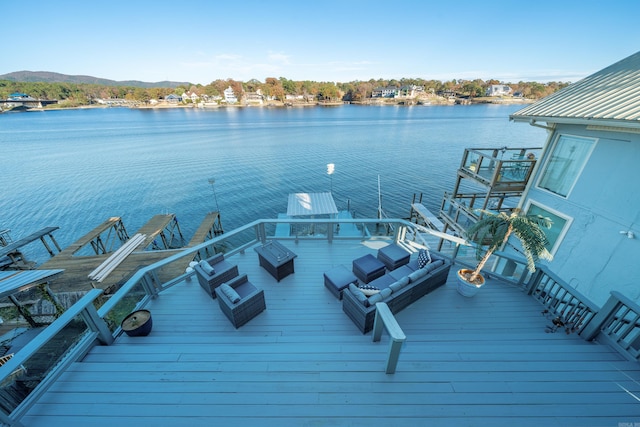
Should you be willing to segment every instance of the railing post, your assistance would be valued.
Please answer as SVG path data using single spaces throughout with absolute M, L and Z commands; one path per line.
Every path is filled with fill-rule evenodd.
M 113 343 L 114 339 L 112 334 L 104 320 L 98 315 L 96 310 L 94 306 L 90 305 L 85 308 L 81 313 L 83 319 L 90 329 L 98 334 L 97 337 L 100 342 L 105 345 L 109 345 Z
M 151 296 L 152 297 L 156 297 L 158 293 L 157 294 L 157 290 L 153 284 L 153 280 L 149 278 L 148 273 L 142 277 L 141 283 L 147 295 Z
M 264 222 L 260 222 L 260 223 L 256 225 L 256 236 L 257 240 L 261 242 L 262 244 L 266 243 L 266 234 Z
M 390 349 L 385 371 L 387 374 L 391 374 L 395 373 L 396 368 L 399 358 L 400 351 L 403 343 L 406 339 L 406 337 L 386 303 L 376 303 L 376 312 L 374 320 L 373 335 L 373 342 L 377 342 L 380 341 L 383 329 L 385 327 L 390 336 L 391 342 Z
M 540 283 L 542 278 L 543 273 L 542 268 L 538 267 L 535 272 L 534 272 L 530 278 L 529 282 L 527 285 L 527 295 L 532 295 Z
M 620 302 L 618 298 L 616 298 L 614 293 L 612 292 L 606 303 L 602 307 L 582 330 L 579 334 L 584 340 L 591 341 L 596 337 L 609 317 L 618 310 Z

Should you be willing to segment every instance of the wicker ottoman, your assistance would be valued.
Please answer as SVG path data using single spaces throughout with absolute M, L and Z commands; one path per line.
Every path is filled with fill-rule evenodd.
M 410 259 L 410 253 L 395 244 L 390 244 L 390 245 L 383 247 L 378 250 L 377 257 L 389 270 L 394 270 L 399 267 L 408 263 Z
M 380 277 L 385 274 L 385 265 L 370 253 L 364 256 L 353 260 L 353 272 L 362 282 L 367 283 Z
M 342 298 L 342 291 L 349 286 L 349 284 L 357 282 L 357 277 L 345 267 L 340 265 L 324 273 L 324 286 L 337 298 L 341 300 Z

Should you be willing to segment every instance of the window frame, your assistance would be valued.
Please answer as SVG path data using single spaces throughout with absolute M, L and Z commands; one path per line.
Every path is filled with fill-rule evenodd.
M 564 225 L 560 231 L 556 240 L 549 251 L 553 255 L 555 255 L 561 243 L 564 239 L 574 219 L 574 218 L 557 210 L 550 207 L 532 199 L 528 199 L 524 206 L 524 211 L 526 215 L 530 215 L 529 211 L 532 204 L 539 209 L 546 211 L 565 220 Z
M 564 199 L 568 199 L 582 174 L 600 138 L 586 136 L 560 133 L 556 135 L 556 136 L 553 144 L 547 155 L 543 166 L 537 176 L 535 187 L 540 190 L 553 195 Z M 572 182 L 567 191 L 566 196 L 541 186 L 541 182 L 545 176 L 547 171 L 550 166 L 554 153 L 562 137 L 572 138 L 592 141 L 591 145 L 575 175 Z

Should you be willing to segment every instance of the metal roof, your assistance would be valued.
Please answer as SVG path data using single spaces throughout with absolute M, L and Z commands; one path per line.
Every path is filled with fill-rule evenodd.
M 0 298 L 8 296 L 48 281 L 49 280 L 63 272 L 65 270 L 59 269 L 54 270 L 32 270 L 10 271 L 0 271 Z
M 331 193 L 329 192 L 325 192 L 323 193 L 291 193 L 288 197 L 288 202 L 287 215 L 291 217 L 296 216 L 327 215 L 334 215 L 338 213 L 336 205 Z
M 548 123 L 567 123 L 635 127 L 640 127 L 640 51 L 583 79 L 547 97 L 512 114 L 509 119 L 520 121 L 544 121 Z

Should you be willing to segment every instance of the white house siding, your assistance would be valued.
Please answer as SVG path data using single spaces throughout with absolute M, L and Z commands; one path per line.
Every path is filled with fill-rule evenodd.
M 541 159 L 530 188 L 523 198 L 523 208 L 531 201 L 572 218 L 571 223 L 555 254 L 555 258 L 550 265 L 553 271 L 562 279 L 600 305 L 604 303 L 613 289 L 619 291 L 636 302 L 640 302 L 640 293 L 635 266 L 640 258 L 640 194 L 637 189 L 640 178 L 640 134 L 588 130 L 586 126 L 576 125 L 558 125 L 547 144 L 553 144 L 559 134 L 596 138 L 596 144 L 580 176 L 566 199 L 536 186 L 551 151 L 545 150 L 545 158 Z M 619 231 L 632 230 L 637 238 L 630 239 Z

